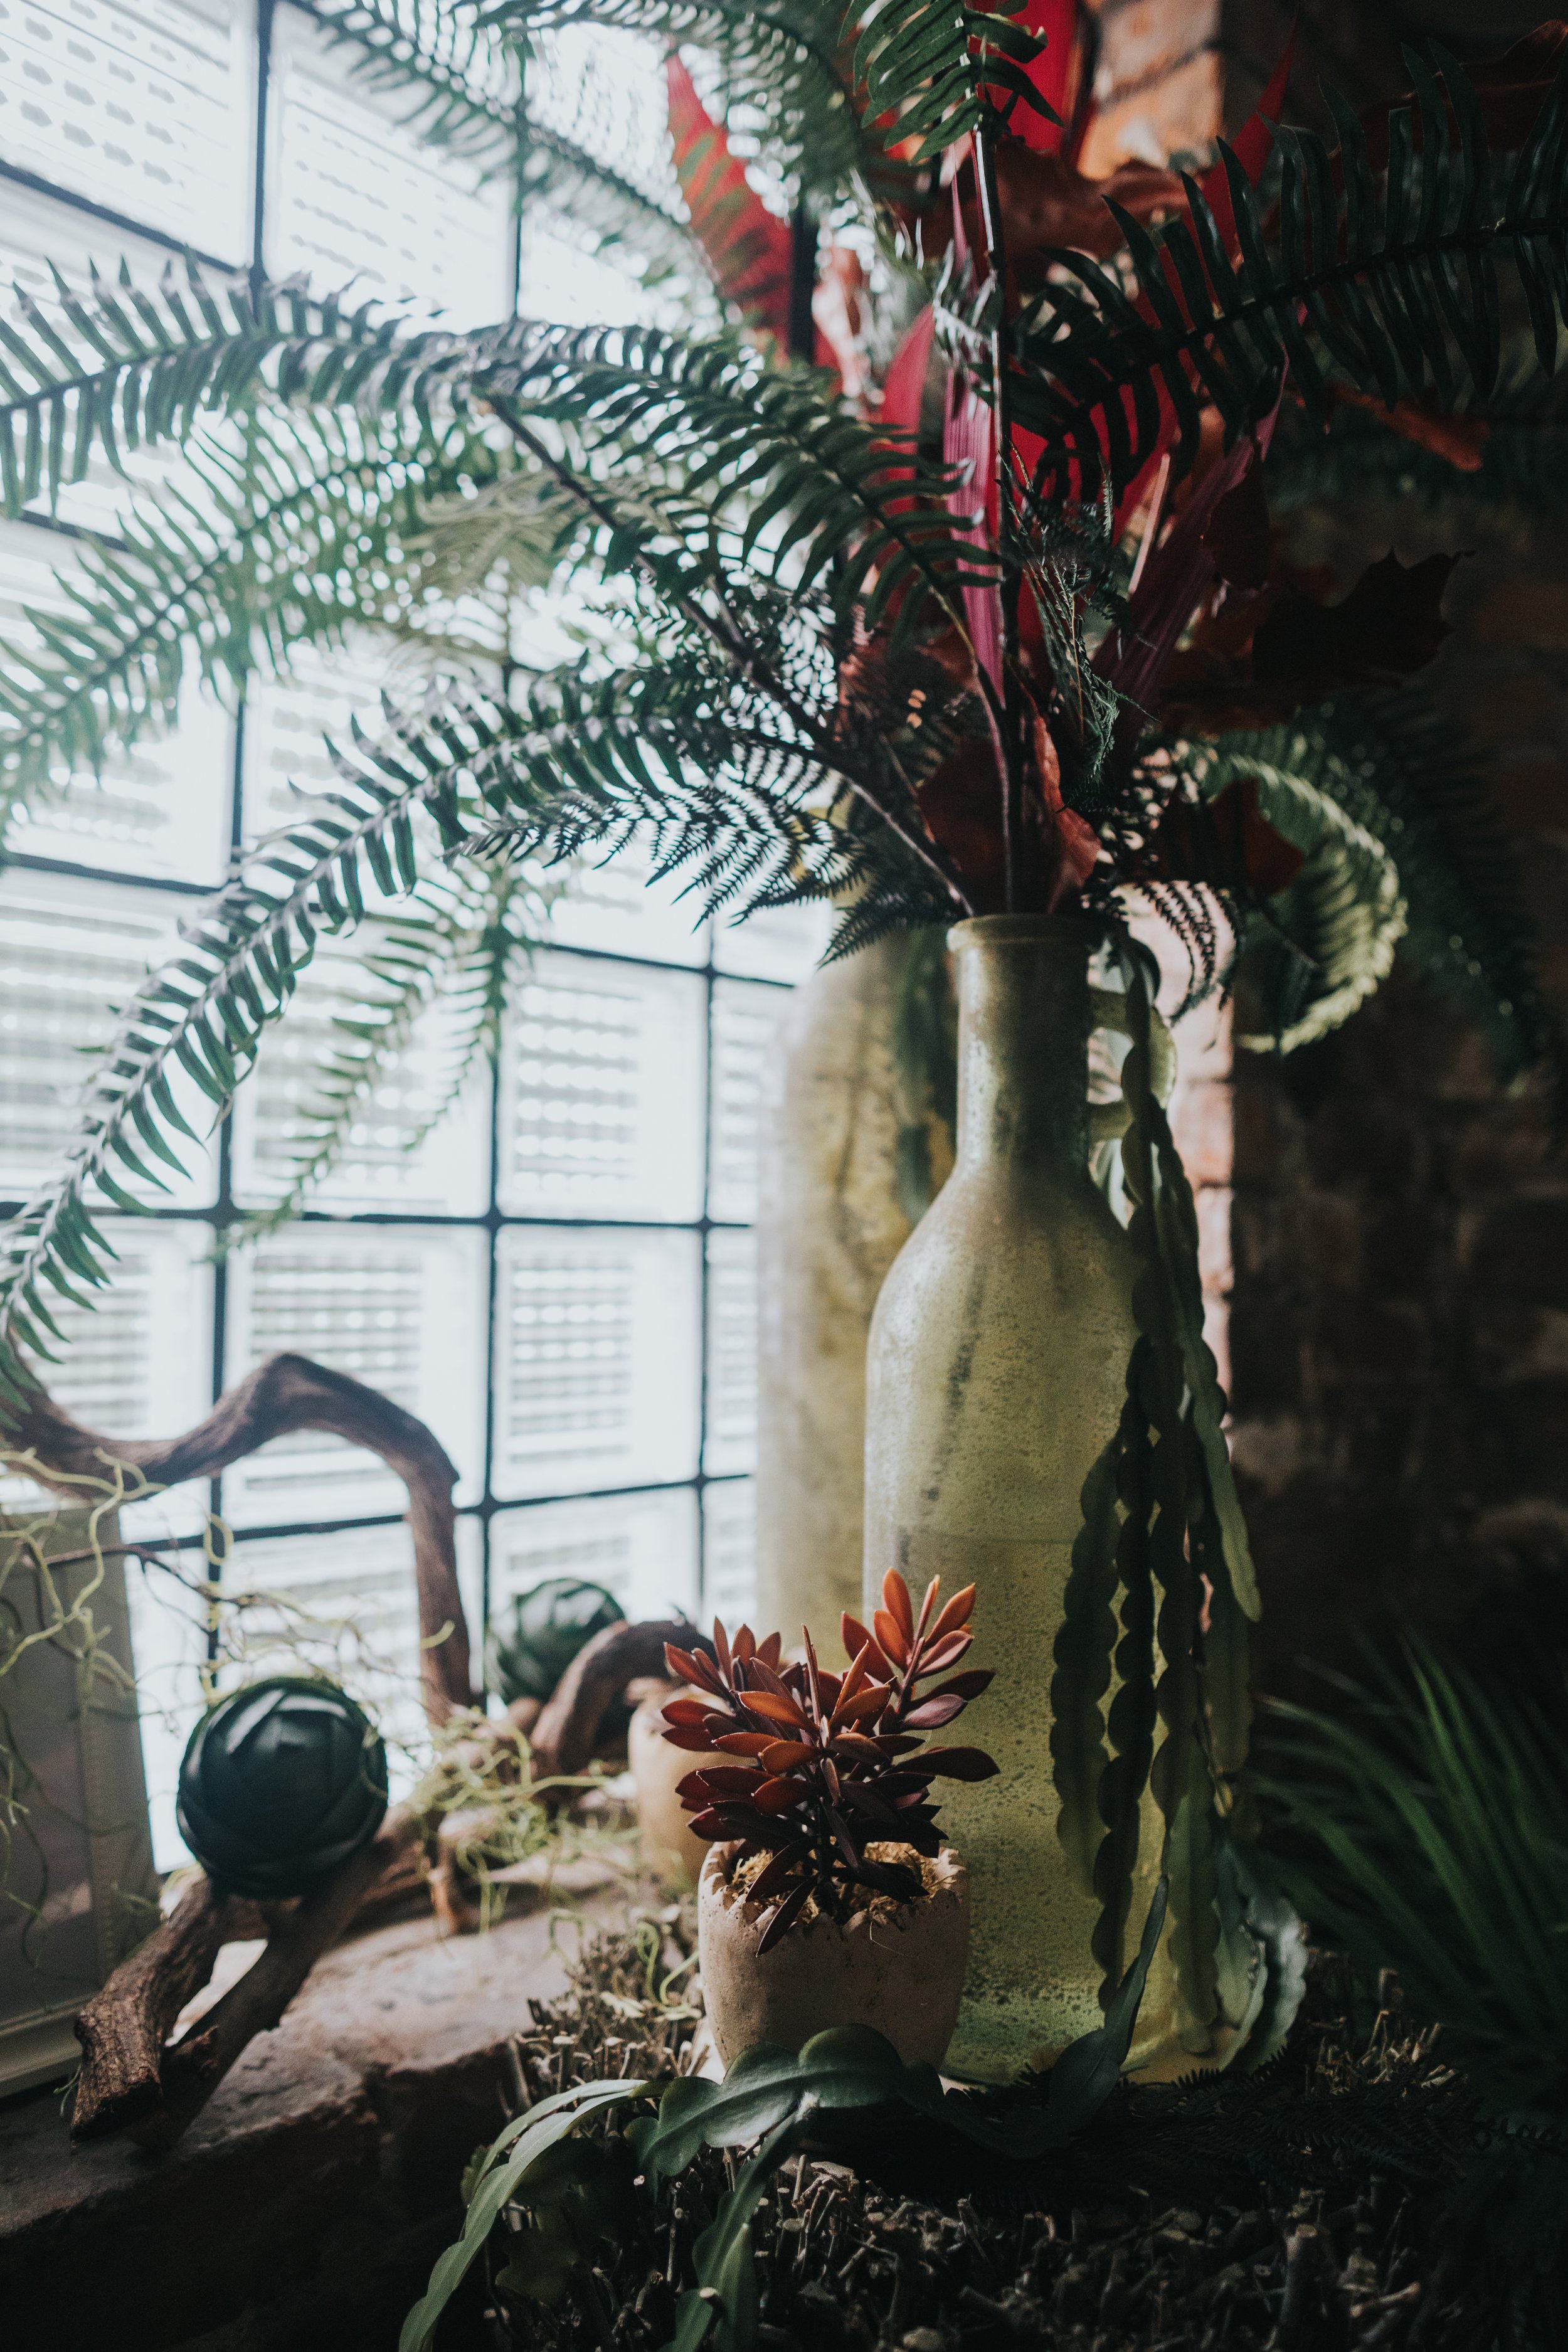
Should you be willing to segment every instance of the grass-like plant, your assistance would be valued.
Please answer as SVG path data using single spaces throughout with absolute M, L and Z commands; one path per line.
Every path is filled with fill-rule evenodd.
M 1568 2087 L 1568 1739 L 1531 1700 L 1516 1696 L 1505 1703 L 1423 1640 L 1411 1639 L 1401 1667 L 1383 1666 L 1367 1687 L 1336 1677 L 1352 1715 L 1276 1703 L 1260 1788 L 1272 1821 L 1273 1863 L 1293 1901 L 1318 1932 L 1370 1969 L 1393 1969 L 1415 2015 L 1440 2022 L 1450 2051 L 1499 2101 L 1534 2108 L 1563 2106 Z

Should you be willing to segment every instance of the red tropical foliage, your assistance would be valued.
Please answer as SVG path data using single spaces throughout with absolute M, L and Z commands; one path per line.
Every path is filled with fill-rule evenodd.
M 776 1632 L 760 1644 L 746 1625 L 730 1641 L 719 1622 L 713 1628 L 713 1654 L 668 1648 L 668 1669 L 701 1695 L 667 1704 L 665 1738 L 677 1747 L 735 1759 L 694 1769 L 679 1786 L 699 1837 L 742 1841 L 737 1864 L 765 1852 L 771 1858 L 748 1890 L 751 1900 L 773 1903 L 759 1948 L 765 1952 L 780 1940 L 811 1900 L 836 1917 L 857 1886 L 907 1901 L 921 1892 L 920 1879 L 909 1867 L 868 1856 L 868 1844 L 890 1841 L 934 1858 L 942 1843 L 929 1785 L 939 1777 L 975 1782 L 995 1775 L 995 1762 L 978 1748 L 924 1746 L 925 1735 L 946 1727 L 993 1680 L 989 1669 L 953 1672 L 971 1646 L 972 1585 L 938 1608 L 940 1579 L 931 1580 L 917 1616 L 903 1577 L 889 1571 L 871 1631 L 846 1613 L 841 1624 L 848 1670 L 837 1674 L 821 1667 L 808 1632 L 804 1660 L 781 1666 L 782 1639 Z

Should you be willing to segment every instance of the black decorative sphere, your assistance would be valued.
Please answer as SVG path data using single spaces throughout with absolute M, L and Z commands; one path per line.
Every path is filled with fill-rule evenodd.
M 606 1627 L 624 1621 L 624 1612 L 611 1593 L 595 1583 L 558 1577 L 541 1582 L 515 1599 L 510 1627 L 493 1633 L 490 1646 L 491 1682 L 506 1706 L 520 1698 L 547 1702 L 567 1668 L 588 1641 Z
M 372 1841 L 388 1806 L 385 1746 L 359 1706 L 332 1685 L 303 1678 L 279 1677 L 254 1683 L 224 1697 L 195 1728 L 179 1775 L 177 1818 L 185 1841 L 219 1891 L 258 1900 L 300 1895 Z

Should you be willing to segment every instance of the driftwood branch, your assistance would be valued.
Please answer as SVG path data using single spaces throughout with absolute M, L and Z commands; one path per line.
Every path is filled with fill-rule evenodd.
M 585 1645 L 564 1674 L 529 1733 L 536 1780 L 579 1773 L 595 1753 L 595 1741 L 604 1715 L 634 1679 L 666 1676 L 665 1644 L 671 1643 L 689 1650 L 710 1646 L 688 1621 L 619 1622 L 605 1628 Z
M 169 1486 L 216 1475 L 276 1437 L 303 1430 L 329 1431 L 379 1455 L 403 1480 L 407 1489 L 418 1599 L 425 1705 L 433 1723 L 472 1703 L 470 1649 L 455 1564 L 454 1466 L 427 1426 L 379 1392 L 347 1376 L 290 1353 L 270 1359 L 221 1397 L 208 1418 L 180 1438 L 122 1442 L 86 1429 L 40 1390 L 15 1412 L 6 1431 L 9 1444 L 37 1452 L 41 1480 L 79 1498 L 67 1476 L 101 1475 L 106 1460 L 130 1463 L 155 1485 Z
M 227 1907 L 204 1874 L 194 1882 L 171 1915 L 121 1966 L 76 2018 L 75 2031 L 83 2051 L 71 2136 L 79 2141 L 105 2137 L 142 2120 L 163 2103 L 161 2066 L 165 2040 L 184 2003 L 210 1979 L 219 1948 L 227 1937 L 224 1915 Z
M 225 2075 L 257 2034 L 275 2028 L 317 1960 L 341 1937 L 375 1883 L 423 1841 L 426 1818 L 405 1803 L 391 1811 L 372 1843 L 305 1896 L 275 1930 L 252 1966 L 163 2057 L 160 2105 L 132 2127 L 132 2137 L 152 2153 L 172 2147 L 204 2107 Z

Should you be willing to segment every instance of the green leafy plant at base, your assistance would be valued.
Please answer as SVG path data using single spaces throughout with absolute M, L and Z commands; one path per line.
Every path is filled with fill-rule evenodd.
M 670 2352 L 697 2352 L 715 2329 L 731 2352 L 745 2352 L 756 2344 L 756 2289 L 748 2225 L 777 2168 L 809 2143 L 831 2149 L 836 2119 L 885 2114 L 890 2125 L 904 2112 L 955 2134 L 994 2156 L 1022 2162 L 1069 2146 L 1095 2117 L 1119 2080 L 1163 1919 L 1165 1897 L 1163 1884 L 1151 1908 L 1140 1950 L 1100 2027 L 1068 2047 L 1051 2072 L 1046 2099 L 993 2118 L 943 2089 L 935 2067 L 904 2064 L 889 2042 L 868 2027 L 833 2028 L 808 2041 L 798 2054 L 764 2043 L 741 2054 L 721 2082 L 679 2077 L 661 2091 L 657 2114 L 635 2121 L 628 2136 L 642 2174 L 679 2175 L 704 2147 L 730 2149 L 758 2143 L 696 2248 L 696 2283 L 680 2294 Z M 409 2315 L 399 2339 L 399 2352 L 428 2352 L 439 2317 L 510 2202 L 531 2206 L 534 2186 L 542 2193 L 546 2215 L 537 2268 L 522 2249 L 522 2272 L 553 2301 L 570 2268 L 558 2214 L 563 2189 L 581 2189 L 583 2178 L 563 2168 L 556 2153 L 581 2121 L 660 2094 L 656 2083 L 617 2080 L 577 2085 L 514 2117 L 468 2176 L 468 2210 L 461 2238 L 437 2261 L 428 2291 Z
M 1334 1677 L 1353 1713 L 1330 1715 L 1276 1701 L 1270 1706 L 1267 1759 L 1258 1785 L 1268 1816 L 1270 1869 L 1319 1933 L 1373 1970 L 1394 1969 L 1414 2015 L 1442 2023 L 1445 2047 L 1500 2104 L 1561 2112 L 1568 2103 L 1568 2027 L 1562 1997 L 1568 1950 L 1568 1750 L 1561 1728 L 1524 1698 L 1503 1703 L 1423 1640 L 1410 1639 L 1401 1666 L 1386 1666 L 1368 1686 Z

